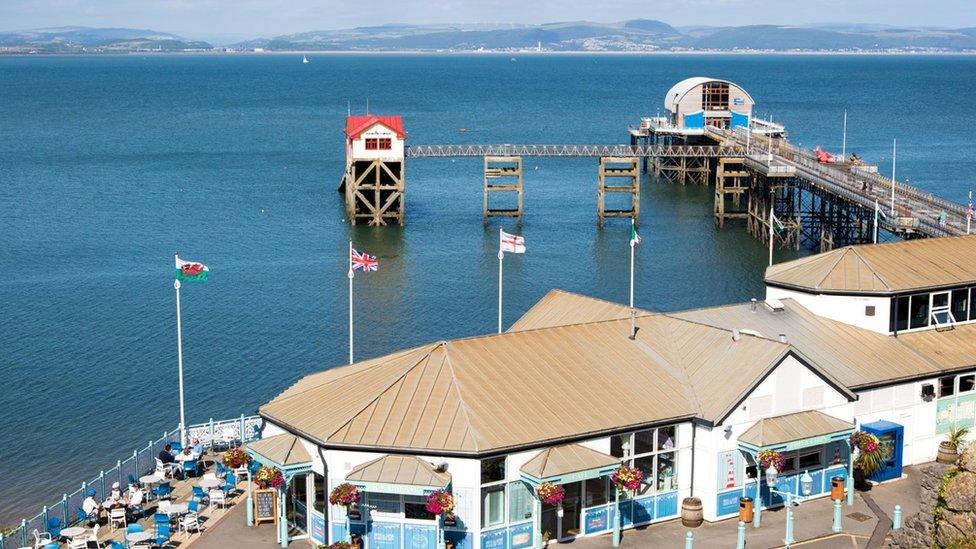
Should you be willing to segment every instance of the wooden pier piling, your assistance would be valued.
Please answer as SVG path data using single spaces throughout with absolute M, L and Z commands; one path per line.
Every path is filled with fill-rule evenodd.
M 483 221 L 486 226 L 490 217 L 515 217 L 521 222 L 523 214 L 523 162 L 521 156 L 484 156 L 483 214 Z M 498 193 L 516 193 L 516 208 L 492 208 L 490 196 Z
M 598 202 L 597 209 L 598 225 L 603 228 L 606 217 L 629 217 L 633 219 L 635 224 L 639 224 L 640 194 L 640 162 L 638 157 L 609 157 L 601 156 L 599 160 L 598 175 Z M 629 209 L 607 209 L 606 204 L 606 193 L 629 193 L 631 198 L 631 205 Z M 619 181 L 624 180 L 624 184 L 614 184 L 613 181 Z

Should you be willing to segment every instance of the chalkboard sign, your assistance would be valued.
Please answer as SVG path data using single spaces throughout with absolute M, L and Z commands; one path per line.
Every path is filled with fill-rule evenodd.
M 256 524 L 267 521 L 277 524 L 278 517 L 277 512 L 277 489 L 255 489 L 253 494 L 254 508 L 254 520 Z

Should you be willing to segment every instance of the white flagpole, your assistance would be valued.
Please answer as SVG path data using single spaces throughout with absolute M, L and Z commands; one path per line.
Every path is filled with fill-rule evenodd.
M 499 262 L 498 289 L 498 319 L 497 330 L 500 335 L 502 332 L 502 317 L 503 289 L 502 285 L 503 275 L 503 262 L 504 254 L 501 247 L 502 239 L 502 230 L 500 227 L 499 232 L 499 245 L 498 258 Z
M 895 215 L 895 196 L 896 174 L 896 154 L 897 150 L 896 145 L 896 139 L 893 139 L 893 148 L 892 169 L 891 198 L 891 202 L 890 213 L 892 217 Z
M 846 162 L 846 145 L 847 123 L 847 111 L 845 108 L 844 112 L 843 123 L 843 130 L 842 153 L 842 159 Z
M 969 201 L 967 207 L 967 222 L 966 235 L 970 234 L 972 216 L 969 214 L 972 209 L 972 189 L 969 192 Z
M 877 198 L 875 201 L 873 236 L 873 242 L 876 244 L 878 241 L 878 236 L 879 214 L 879 204 Z
M 774 207 L 771 203 L 770 209 L 769 226 L 769 266 L 773 265 L 773 247 L 774 231 L 773 227 L 774 219 Z
M 181 283 L 179 279 L 174 279 L 174 285 L 176 296 L 176 306 L 177 328 L 179 393 L 180 421 L 180 440 L 181 444 L 186 444 L 185 419 L 184 380 L 183 369 L 182 335 L 181 326 L 181 310 L 180 293 Z M 175 254 L 177 261 L 179 256 Z
M 352 253 L 352 243 L 350 239 L 349 244 L 349 254 L 347 258 L 349 262 L 349 267 L 347 275 L 349 283 L 349 364 L 353 364 L 353 282 L 354 274 L 351 261 Z
M 634 300 L 634 274 L 635 270 L 634 265 L 636 241 L 635 243 L 636 227 L 632 217 L 632 232 L 630 242 L 630 293 L 629 298 L 630 312 L 631 328 L 630 337 L 635 338 L 636 334 Z

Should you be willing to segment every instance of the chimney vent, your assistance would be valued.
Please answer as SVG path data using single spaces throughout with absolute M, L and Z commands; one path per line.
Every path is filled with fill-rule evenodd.
M 788 341 L 787 335 L 782 333 L 780 334 L 779 334 L 778 338 L 781 343 L 787 343 Z
M 740 332 L 737 328 L 733 328 L 732 333 L 732 339 L 734 342 L 738 342 L 741 338 Z
M 751 311 L 754 312 L 757 310 L 757 300 L 756 298 L 752 298 L 751 301 Z

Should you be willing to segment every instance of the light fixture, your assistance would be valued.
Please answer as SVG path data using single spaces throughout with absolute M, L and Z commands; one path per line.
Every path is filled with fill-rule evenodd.
M 767 486 L 770 488 L 774 488 L 776 485 L 776 483 L 778 472 L 774 465 L 771 464 L 766 470 L 765 473 Z
M 801 490 L 802 496 L 809 496 L 812 492 L 813 482 L 813 478 L 809 474 L 806 470 L 800 479 Z
M 630 444 L 629 440 L 624 440 L 621 445 L 621 447 L 623 452 L 623 456 L 626 457 L 630 455 Z

